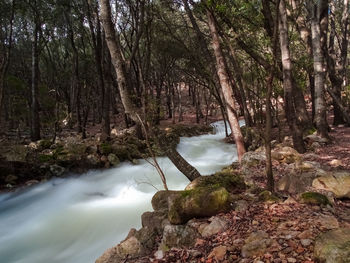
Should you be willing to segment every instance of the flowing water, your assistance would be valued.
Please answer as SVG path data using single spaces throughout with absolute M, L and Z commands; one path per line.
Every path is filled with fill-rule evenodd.
M 141 228 L 140 216 L 144 211 L 152 211 L 150 200 L 157 189 L 162 189 L 162 184 L 154 168 L 142 159 L 139 164 L 122 163 L 116 168 L 100 171 L 93 171 L 81 176 L 62 179 L 54 179 L 20 192 L 0 195 L 0 263 L 93 263 L 106 249 L 115 245 L 125 238 L 130 228 Z M 225 135 L 222 121 L 213 124 L 218 133 L 186 138 L 181 138 L 178 149 L 182 156 L 198 169 L 201 174 L 211 174 L 232 163 L 236 158 L 236 150 L 234 146 L 221 142 Z M 188 184 L 188 180 L 177 170 L 167 158 L 157 158 L 166 175 L 169 188 L 173 190 L 182 189 Z

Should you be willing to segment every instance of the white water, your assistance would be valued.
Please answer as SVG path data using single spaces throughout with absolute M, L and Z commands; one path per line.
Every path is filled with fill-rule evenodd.
M 23 192 L 0 195 L 0 263 L 93 263 L 106 249 L 115 245 L 125 238 L 130 228 L 137 228 L 142 227 L 140 217 L 143 212 L 152 210 L 150 201 L 157 188 L 162 190 L 162 185 L 158 175 L 151 165 L 143 160 L 137 165 L 123 163 L 116 168 L 103 171 L 92 171 L 82 176 L 65 179 L 56 179 L 33 187 Z M 218 132 L 214 135 L 205 135 L 188 138 L 181 138 L 178 149 L 182 156 L 198 169 L 201 174 L 210 174 L 233 162 L 236 157 L 236 150 L 234 145 L 225 144 L 221 141 L 224 137 L 223 121 L 214 124 Z M 169 189 L 182 189 L 188 184 L 188 180 L 173 166 L 167 158 L 158 158 L 159 162 L 166 175 Z

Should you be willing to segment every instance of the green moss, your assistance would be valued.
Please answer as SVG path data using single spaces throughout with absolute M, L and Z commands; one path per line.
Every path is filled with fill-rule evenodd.
M 305 131 L 304 130 L 304 135 L 307 135 L 305 136 L 310 135 L 315 133 L 317 129 L 314 127 L 312 127 L 310 128 Z
M 301 195 L 301 202 L 307 204 L 324 205 L 331 205 L 330 201 L 329 200 L 325 195 L 315 192 L 306 192 L 302 194 Z
M 228 191 L 232 193 L 236 193 L 245 190 L 246 186 L 242 177 L 236 174 L 232 174 L 232 170 L 226 169 L 228 170 L 223 170 L 211 176 L 207 176 L 202 178 L 198 183 L 196 187 L 204 187 L 212 189 L 212 190 L 217 189 L 222 187 L 226 189 Z
M 113 148 L 112 147 L 109 143 L 105 142 L 103 142 L 102 144 L 101 142 L 100 149 L 101 153 L 105 155 L 107 155 L 113 152 Z
M 51 147 L 52 143 L 52 141 L 48 139 L 42 139 L 39 143 L 39 147 L 42 149 L 49 149 Z
M 266 190 L 262 192 L 258 195 L 260 201 L 265 202 L 271 203 L 272 201 L 272 203 L 277 202 L 281 201 L 280 200 L 279 198 L 269 191 Z
M 222 187 L 214 190 L 207 188 L 197 188 L 193 190 L 181 191 L 178 194 L 172 201 L 170 207 L 168 215 L 169 221 L 173 224 L 182 224 L 193 218 L 198 217 L 203 217 L 212 216 L 220 212 L 224 212 L 229 210 L 231 201 L 230 199 L 230 195 L 225 188 Z
M 49 162 L 53 160 L 54 160 L 54 159 L 53 155 L 48 155 L 40 154 L 39 156 L 38 154 L 38 159 L 40 163 L 44 163 Z

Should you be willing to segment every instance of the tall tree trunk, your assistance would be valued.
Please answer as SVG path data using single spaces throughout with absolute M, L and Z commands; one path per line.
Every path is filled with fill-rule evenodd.
M 12 2 L 11 9 L 11 13 L 9 29 L 9 33 L 8 37 L 7 42 L 8 43 L 7 48 L 4 49 L 4 53 L 2 55 L 2 59 L 0 59 L 1 63 L 0 64 L 0 125 L 1 123 L 2 115 L 2 111 L 4 102 L 4 98 L 5 90 L 4 92 L 5 86 L 5 77 L 9 66 L 9 62 L 11 54 L 13 39 L 13 26 L 15 9 L 15 5 L 16 1 L 14 0 Z
M 38 98 L 39 64 L 38 37 L 41 25 L 36 19 L 34 27 L 32 46 L 32 72 L 31 95 L 31 139 L 32 141 L 36 141 L 40 139 L 41 138 L 40 133 L 40 128 L 39 105 Z
M 233 91 L 233 88 L 228 74 L 227 65 L 221 49 L 219 35 L 218 33 L 215 19 L 212 13 L 208 9 L 207 11 L 208 21 L 212 39 L 212 43 L 216 60 L 217 68 L 217 73 L 219 77 L 220 83 L 226 104 L 228 119 L 235 142 L 237 148 L 238 160 L 241 161 L 242 157 L 246 150 L 245 149 L 243 135 L 242 135 L 238 120 L 237 113 Z
M 310 2 L 311 20 L 311 24 L 312 40 L 314 65 L 315 79 L 315 121 L 317 132 L 321 137 L 328 138 L 328 126 L 326 118 L 325 88 L 325 67 L 324 52 L 322 48 L 321 37 L 321 27 L 320 22 L 324 19 L 323 16 L 327 16 L 328 8 L 328 0 L 321 0 L 315 5 L 312 0 Z
M 296 111 L 297 106 L 295 103 L 295 84 L 293 79 L 292 70 L 292 66 L 289 47 L 288 30 L 286 9 L 284 0 L 281 0 L 279 6 L 280 19 L 279 20 L 279 33 L 281 54 L 282 58 L 283 76 L 284 99 L 285 105 L 285 112 L 287 120 L 290 130 L 292 133 L 293 143 L 296 150 L 301 153 L 305 153 L 305 147 L 303 139 L 303 129 L 300 122 L 298 122 Z
M 266 164 L 267 188 L 269 191 L 274 192 L 274 181 L 272 168 L 271 145 L 271 134 L 272 124 L 271 101 L 273 85 L 274 73 L 274 69 L 276 68 L 277 54 L 277 30 L 278 26 L 279 8 L 279 4 L 280 0 L 278 0 L 276 6 L 275 16 L 273 30 L 273 34 L 271 38 L 273 45 L 273 63 L 271 68 L 270 73 L 267 79 L 266 105 L 266 117 L 265 138 L 265 142 Z
M 118 87 L 122 103 L 124 107 L 125 113 L 136 123 L 138 123 L 137 113 L 137 109 L 133 103 L 130 97 L 130 89 L 128 86 L 128 81 L 126 75 L 126 64 L 123 58 L 117 37 L 119 37 L 115 32 L 113 23 L 111 17 L 111 9 L 110 5 L 109 0 L 100 0 L 101 6 L 101 19 L 105 32 L 106 41 L 111 55 L 113 65 L 115 69 L 117 75 L 117 79 Z

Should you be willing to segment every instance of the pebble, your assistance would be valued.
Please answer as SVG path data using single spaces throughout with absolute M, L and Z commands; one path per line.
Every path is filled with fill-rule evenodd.
M 298 261 L 294 258 L 287 258 L 287 262 L 292 263 L 294 263 Z
M 312 242 L 310 239 L 302 239 L 301 242 L 301 244 L 305 247 L 309 246 Z

